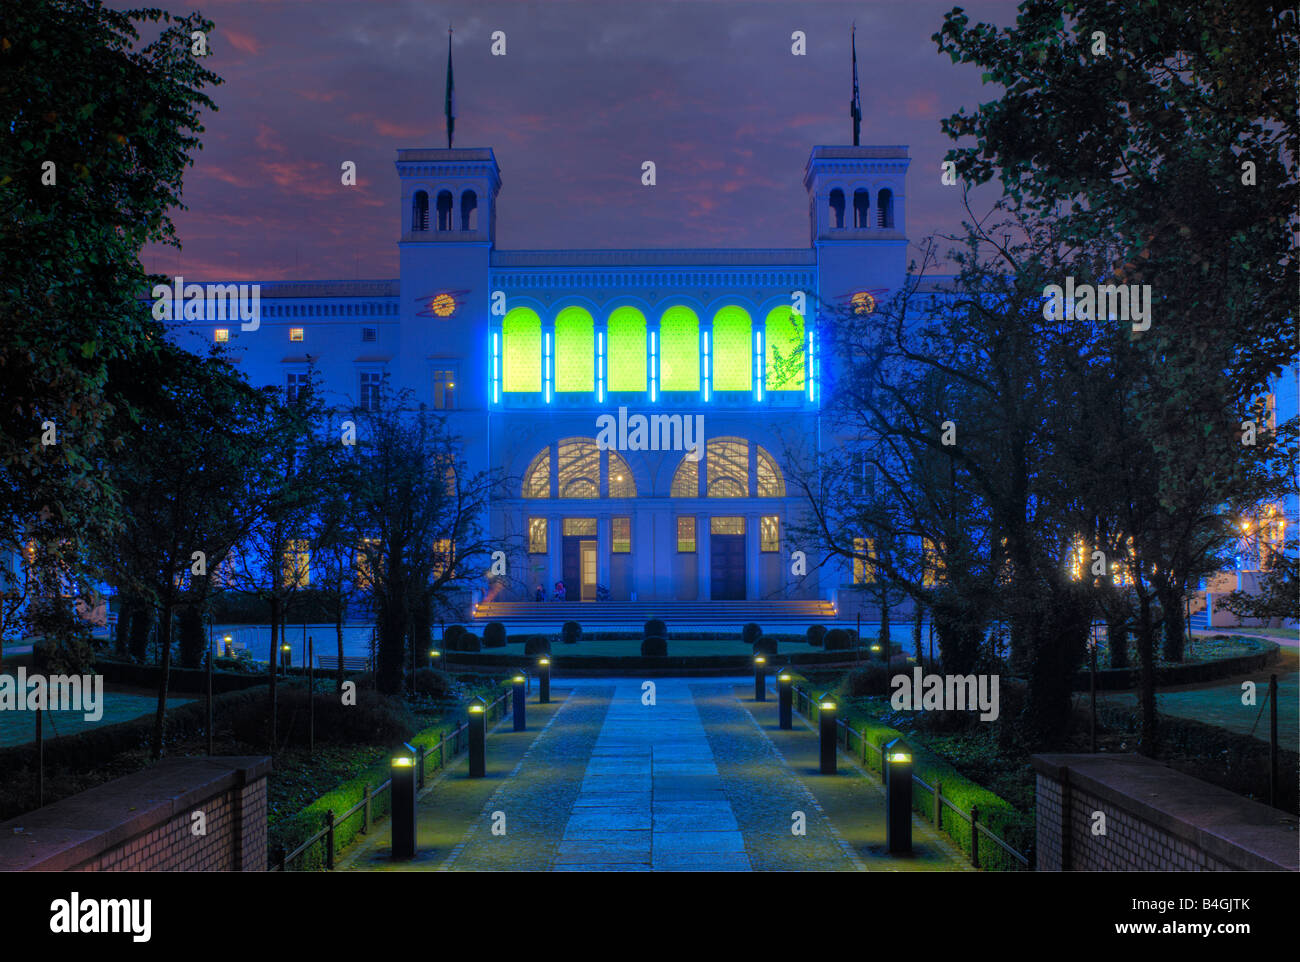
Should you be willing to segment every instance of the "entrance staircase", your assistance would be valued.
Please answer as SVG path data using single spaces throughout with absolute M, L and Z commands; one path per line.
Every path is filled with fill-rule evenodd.
M 778 601 L 669 601 L 627 602 L 600 601 L 530 602 L 484 602 L 476 606 L 472 620 L 475 625 L 497 620 L 511 625 L 548 626 L 559 627 L 564 621 L 573 620 L 585 625 L 628 626 L 640 629 L 646 620 L 660 617 L 672 631 L 675 625 L 710 625 L 722 630 L 740 631 L 746 622 L 756 622 L 768 630 L 778 626 L 806 626 L 812 623 L 834 622 L 836 615 L 833 603 L 825 600 L 782 600 Z

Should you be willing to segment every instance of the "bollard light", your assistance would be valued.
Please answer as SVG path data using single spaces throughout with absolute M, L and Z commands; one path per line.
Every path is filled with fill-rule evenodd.
M 429 655 L 431 666 L 436 667 L 440 664 L 440 660 L 442 656 L 442 652 L 438 649 L 430 649 Z
M 485 777 L 486 729 L 485 701 L 480 697 L 473 700 L 468 707 L 469 720 L 468 722 L 469 778 Z
M 288 668 L 290 667 L 290 660 L 291 646 L 286 643 L 280 646 L 282 666 L 285 670 L 285 674 L 287 675 Z
M 550 700 L 550 661 L 549 657 L 544 656 L 538 659 L 539 685 L 539 704 L 548 704 Z
M 885 744 L 883 751 L 887 800 L 886 843 L 889 852 L 907 854 L 912 852 L 911 824 L 913 759 L 910 748 L 899 738 Z
M 878 643 L 870 645 L 870 650 L 873 656 L 879 656 L 883 660 L 885 660 L 884 656 L 882 652 L 882 646 Z
M 824 693 L 819 699 L 820 770 L 820 774 L 837 774 L 837 750 L 836 703 L 829 693 Z
M 390 762 L 392 838 L 392 856 L 393 860 L 412 859 L 415 854 L 416 824 L 416 762 L 412 748 L 412 755 L 401 755 L 393 757 Z
M 526 702 L 525 693 L 526 677 L 521 673 L 515 675 L 512 680 L 513 686 L 513 700 L 512 711 L 514 731 L 519 732 L 526 730 Z
M 225 656 L 227 658 L 233 657 L 233 637 L 229 634 L 223 635 L 223 641 Z
M 779 712 L 779 727 L 783 730 L 790 730 L 792 726 L 792 694 L 793 676 L 788 672 L 782 672 L 777 677 L 777 681 Z
M 756 701 L 761 702 L 765 701 L 766 697 L 766 656 L 757 654 L 754 658 L 755 671 L 754 688 Z

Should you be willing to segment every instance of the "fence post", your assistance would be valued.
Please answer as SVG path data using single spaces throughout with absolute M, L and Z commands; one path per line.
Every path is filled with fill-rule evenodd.
M 325 813 L 326 834 L 325 838 L 326 848 L 326 868 L 331 871 L 334 867 L 335 842 L 334 825 L 334 811 L 331 809 Z
M 971 837 L 971 862 L 978 870 L 979 866 L 979 848 L 978 825 L 978 806 L 973 804 L 970 815 Z
M 934 816 L 933 821 L 937 830 L 942 830 L 942 805 L 941 782 L 936 778 L 933 792 L 934 810 Z
M 362 834 L 368 833 L 371 820 L 371 790 L 369 784 L 363 785 L 363 819 L 361 829 Z
M 423 790 L 425 783 L 425 748 L 421 746 L 417 749 L 416 758 L 416 776 L 417 790 Z

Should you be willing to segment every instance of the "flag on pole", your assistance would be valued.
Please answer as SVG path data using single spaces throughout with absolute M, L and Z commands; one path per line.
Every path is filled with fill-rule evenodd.
M 453 144 L 455 121 L 455 105 L 454 82 L 452 58 L 452 31 L 449 27 L 448 36 L 448 59 L 446 79 L 445 114 L 447 145 L 450 150 Z
M 860 136 L 861 112 L 857 66 L 856 61 L 856 47 L 855 36 L 856 26 L 854 22 L 851 33 L 853 80 L 852 100 L 850 106 L 850 113 L 853 123 L 853 145 L 858 147 Z

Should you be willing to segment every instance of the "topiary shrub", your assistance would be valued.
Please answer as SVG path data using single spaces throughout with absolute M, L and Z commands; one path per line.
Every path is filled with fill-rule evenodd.
M 445 628 L 443 635 L 443 647 L 449 650 L 461 650 L 457 648 L 457 640 L 466 633 L 466 629 L 460 624 L 453 624 Z
M 496 648 L 505 647 L 507 643 L 507 633 L 504 625 L 496 620 L 487 624 L 484 629 L 483 636 L 483 647 L 488 648 Z
M 834 650 L 850 650 L 852 643 L 852 638 L 848 631 L 840 628 L 834 628 L 826 632 L 823 641 L 824 648 L 829 651 Z
M 414 687 L 417 693 L 441 699 L 449 697 L 451 690 L 451 678 L 446 672 L 429 668 L 422 668 L 416 671 L 414 682 Z
M 641 646 L 641 655 L 649 657 L 666 657 L 668 652 L 666 640 L 662 637 L 656 635 L 645 638 Z
M 777 655 L 778 645 L 777 639 L 773 637 L 762 637 L 752 644 L 752 652 L 756 655 L 761 654 L 771 656 Z
M 747 644 L 752 646 L 763 637 L 763 629 L 757 623 L 746 623 L 742 630 L 742 640 Z
M 547 636 L 541 635 L 532 635 L 526 639 L 524 649 L 524 655 L 533 655 L 550 654 L 551 650 L 551 645 L 550 640 Z
M 456 650 L 464 652 L 480 652 L 482 648 L 481 640 L 478 635 L 467 631 L 458 637 Z
M 568 644 L 575 644 L 579 642 L 582 636 L 582 627 L 577 621 L 567 621 L 563 624 L 561 632 L 563 643 Z
M 807 630 L 805 636 L 807 643 L 812 646 L 819 647 L 823 645 L 824 640 L 827 630 L 825 626 L 821 625 L 810 625 Z
M 645 623 L 643 634 L 643 638 L 648 639 L 652 637 L 666 638 L 668 632 L 665 622 L 660 619 L 651 619 Z
M 861 696 L 888 696 L 892 691 L 889 681 L 895 673 L 887 666 L 879 662 L 871 662 L 850 671 L 845 677 L 840 690 L 841 694 L 848 697 Z

